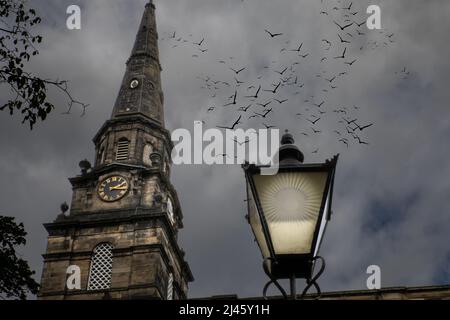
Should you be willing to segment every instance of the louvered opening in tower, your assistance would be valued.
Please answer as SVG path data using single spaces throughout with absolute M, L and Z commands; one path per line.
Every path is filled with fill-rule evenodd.
M 129 141 L 127 140 L 120 140 L 118 143 L 117 147 L 116 158 L 117 161 L 121 161 L 128 160 L 129 156 Z

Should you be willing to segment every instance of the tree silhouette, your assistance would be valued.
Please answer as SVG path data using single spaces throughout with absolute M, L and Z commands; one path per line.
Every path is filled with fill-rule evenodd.
M 32 57 L 38 55 L 39 51 L 36 47 L 44 38 L 40 35 L 34 34 L 32 30 L 41 22 L 41 18 L 37 14 L 35 10 L 27 7 L 26 0 L 0 0 L 0 86 L 9 86 L 10 96 L 6 98 L 6 102 L 0 100 L 0 110 L 8 110 L 12 116 L 15 112 L 19 112 L 23 115 L 22 123 L 28 123 L 31 130 L 38 120 L 44 121 L 48 115 L 55 107 L 48 99 L 47 93 L 49 88 L 53 87 L 63 94 L 67 100 L 68 106 L 66 113 L 69 113 L 74 105 L 78 105 L 82 107 L 83 115 L 87 105 L 74 99 L 68 89 L 68 84 L 66 80 L 55 80 L 43 79 L 36 75 L 26 69 L 28 63 Z
M 4 299 L 9 298 L 18 298 L 23 300 L 26 299 L 27 293 L 37 294 L 39 286 L 37 282 L 32 277 L 35 271 L 31 271 L 27 262 L 19 257 L 15 249 L 15 247 L 27 244 L 26 243 L 26 233 L 22 223 L 16 224 L 13 217 L 8 217 L 0 216 L 0 298 Z

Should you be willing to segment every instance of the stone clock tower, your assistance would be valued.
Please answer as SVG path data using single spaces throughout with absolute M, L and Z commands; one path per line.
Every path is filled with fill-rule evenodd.
M 193 278 L 183 252 L 177 242 L 178 231 L 182 226 L 182 214 L 176 191 L 170 182 L 171 150 L 173 146 L 168 132 L 164 126 L 163 97 L 160 75 L 161 69 L 159 61 L 154 3 L 150 0 L 146 6 L 131 55 L 126 64 L 126 70 L 111 117 L 100 129 L 94 138 L 96 153 L 95 163 L 92 167 L 88 161 L 80 161 L 81 175 L 69 179 L 73 189 L 72 206 L 62 206 L 63 211 L 54 222 L 44 225 L 49 234 L 39 295 L 39 299 L 186 299 L 188 284 Z

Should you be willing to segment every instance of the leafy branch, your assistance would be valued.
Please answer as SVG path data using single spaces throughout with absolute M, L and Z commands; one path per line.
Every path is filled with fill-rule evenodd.
M 14 248 L 17 246 L 26 245 L 26 238 L 25 240 L 26 233 L 23 224 L 16 224 L 13 217 L 8 217 L 0 216 L 0 299 L 5 299 L 15 297 L 24 300 L 27 296 L 27 291 L 37 295 L 39 287 L 38 283 L 32 278 L 34 271 L 30 270 L 27 262 L 21 258 Z
M 78 105 L 82 110 L 82 115 L 84 115 L 88 105 L 75 99 L 71 94 L 66 80 L 55 80 L 43 79 L 36 75 L 25 70 L 26 63 L 34 56 L 39 54 L 36 45 L 42 42 L 43 38 L 41 35 L 35 35 L 30 31 L 43 20 L 37 15 L 35 10 L 26 6 L 26 0 L 0 0 L 0 85 L 7 85 L 13 95 L 5 102 L 1 102 L 0 106 L 0 110 L 9 110 L 10 116 L 19 111 L 23 116 L 22 123 L 28 123 L 31 130 L 38 120 L 44 121 L 47 117 L 56 107 L 49 101 L 47 93 L 51 87 L 55 88 L 64 95 L 67 101 L 68 108 L 65 113 L 70 113 L 74 105 Z

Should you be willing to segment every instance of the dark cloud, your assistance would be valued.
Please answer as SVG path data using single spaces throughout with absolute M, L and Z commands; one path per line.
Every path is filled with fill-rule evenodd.
M 382 268 L 382 286 L 435 284 L 449 281 L 449 212 L 450 173 L 448 143 L 450 136 L 449 92 L 445 87 L 449 78 L 449 44 L 446 40 L 450 25 L 450 3 L 443 1 L 400 0 L 396 1 L 373 1 L 381 5 L 383 26 L 387 33 L 395 33 L 395 43 L 386 48 L 371 49 L 365 45 L 378 37 L 377 31 L 369 32 L 361 39 L 362 50 L 355 46 L 351 53 L 358 61 L 327 102 L 329 112 L 337 105 L 360 106 L 358 117 L 365 123 L 376 123 L 364 137 L 370 142 L 369 146 L 352 145 L 348 150 L 331 134 L 338 124 L 334 118 L 323 122 L 324 133 L 316 138 L 305 138 L 299 134 L 310 127 L 293 116 L 304 98 L 314 94 L 317 99 L 323 94 L 313 75 L 322 72 L 320 64 L 303 62 L 300 71 L 306 89 L 299 97 L 287 96 L 295 102 L 274 114 L 273 123 L 293 132 L 308 161 L 321 161 L 340 151 L 341 156 L 337 174 L 333 217 L 325 238 L 321 254 L 327 259 L 327 268 L 320 285 L 326 290 L 342 290 L 365 287 L 367 266 L 375 263 Z M 2 113 L 0 117 L 0 171 L 3 182 L 0 188 L 0 212 L 24 222 L 29 235 L 24 255 L 40 275 L 47 237 L 41 223 L 52 221 L 58 213 L 59 203 L 70 200 L 71 192 L 67 178 L 78 173 L 78 160 L 93 157 L 92 137 L 110 115 L 139 22 L 145 1 L 117 1 L 107 0 L 81 1 L 83 29 L 77 32 L 65 29 L 65 9 L 75 1 L 35 1 L 31 3 L 36 6 L 46 21 L 41 29 L 46 38 L 40 56 L 31 64 L 32 69 L 49 77 L 70 79 L 73 95 L 91 105 L 86 116 L 82 117 L 76 108 L 71 115 L 62 115 L 65 105 L 62 96 L 53 95 L 58 108 L 48 120 L 31 132 L 15 117 Z M 322 38 L 336 39 L 336 26 L 328 19 L 319 16 L 320 1 L 210 0 L 156 1 L 165 101 L 166 124 L 169 129 L 192 128 L 194 120 L 204 119 L 209 126 L 231 122 L 234 114 L 224 109 L 207 116 L 206 109 L 217 102 L 200 89 L 201 81 L 195 77 L 207 75 L 220 79 L 230 77 L 230 71 L 216 62 L 233 56 L 232 65 L 248 67 L 244 80 L 255 79 L 273 59 L 280 69 L 287 58 L 279 50 L 286 40 L 292 48 L 303 42 L 312 59 L 323 54 Z M 185 218 L 181 239 L 196 280 L 191 286 L 190 297 L 229 293 L 245 296 L 259 295 L 266 280 L 262 270 L 259 252 L 244 218 L 245 208 L 244 178 L 239 166 L 178 166 L 173 169 L 172 179 L 179 193 Z M 167 37 L 175 30 L 181 36 L 194 42 L 204 38 L 209 51 L 196 60 L 192 46 L 173 48 Z M 284 33 L 283 40 L 271 41 L 264 32 L 265 28 Z M 401 80 L 394 74 L 405 66 L 412 72 L 409 80 Z M 333 63 L 324 68 L 328 75 L 342 70 Z M 363 1 L 354 6 L 364 12 L 369 2 Z M 324 1 L 329 9 L 338 1 Z M 310 155 L 318 147 L 319 154 Z

